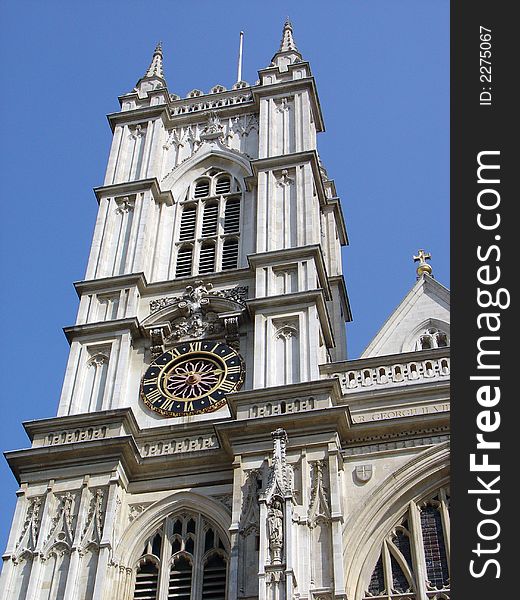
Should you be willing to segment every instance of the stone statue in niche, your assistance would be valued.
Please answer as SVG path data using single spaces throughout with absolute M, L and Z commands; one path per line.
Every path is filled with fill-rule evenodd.
M 267 518 L 267 528 L 268 532 L 269 548 L 271 555 L 271 560 L 272 564 L 280 564 L 282 559 L 283 539 L 283 514 L 281 501 L 275 498 L 272 503 L 268 511 Z

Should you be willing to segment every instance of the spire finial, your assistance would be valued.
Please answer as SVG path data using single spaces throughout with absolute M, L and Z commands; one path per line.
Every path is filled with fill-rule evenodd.
M 157 44 L 153 54 L 152 60 L 148 69 L 145 74 L 145 77 L 158 77 L 164 80 L 163 64 L 162 43 L 160 40 Z
M 419 279 L 422 275 L 427 274 L 432 276 L 432 268 L 426 261 L 431 259 L 431 254 L 427 252 L 426 253 L 423 249 L 419 249 L 417 255 L 413 257 L 414 262 L 419 262 L 417 269 L 417 278 Z
M 293 38 L 293 29 L 289 17 L 287 17 L 284 25 L 282 37 L 279 52 L 298 52 L 296 45 Z

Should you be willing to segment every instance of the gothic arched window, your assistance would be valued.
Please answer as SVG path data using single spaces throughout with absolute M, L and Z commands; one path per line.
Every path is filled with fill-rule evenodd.
M 443 487 L 436 495 L 423 502 L 412 503 L 398 525 L 390 533 L 383 542 L 380 555 L 374 569 L 363 600 L 368 600 L 375 597 L 381 600 L 396 600 L 402 598 L 413 600 L 424 597 L 447 598 L 450 592 L 450 579 L 448 559 L 449 553 L 449 491 Z M 426 578 L 421 580 L 418 573 L 424 573 Z
M 240 219 L 242 194 L 238 181 L 229 174 L 215 169 L 210 169 L 206 174 L 193 182 L 187 192 L 184 200 L 179 207 L 180 215 L 176 238 L 175 277 L 189 276 L 237 268 L 239 257 Z
M 228 555 L 216 526 L 199 514 L 184 513 L 168 516 L 144 544 L 143 552 L 136 565 L 133 600 L 211 600 L 225 600 L 226 595 Z
M 416 350 L 425 350 L 450 346 L 449 345 L 449 338 L 447 333 L 435 327 L 428 327 L 420 333 L 417 339 L 415 347 Z

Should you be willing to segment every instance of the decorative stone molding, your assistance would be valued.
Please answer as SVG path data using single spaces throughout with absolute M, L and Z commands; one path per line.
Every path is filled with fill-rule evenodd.
M 293 184 L 294 183 L 294 179 L 293 178 L 289 176 L 289 170 L 285 169 L 283 169 L 283 170 L 279 172 L 275 172 L 275 176 L 277 181 L 277 185 L 280 187 L 287 187 Z
M 135 207 L 135 196 L 125 196 L 116 198 L 115 197 L 115 202 L 117 207 L 114 211 L 118 214 L 123 214 L 128 213 L 133 211 Z
M 98 549 L 102 538 L 103 517 L 103 513 L 102 509 L 103 505 L 104 493 L 102 489 L 96 489 L 91 495 L 88 513 L 85 525 L 83 531 L 80 546 L 81 551 L 84 552 L 88 549 Z
M 397 432 L 385 434 L 385 433 L 373 435 L 360 436 L 355 438 L 349 439 L 349 445 L 354 444 L 362 444 L 366 442 L 379 442 L 385 440 L 392 440 L 407 439 L 411 435 L 411 431 L 405 431 L 401 432 Z M 424 428 L 413 431 L 413 434 L 418 435 L 439 434 L 449 432 L 449 426 L 447 425 L 443 426 Z
M 240 318 L 246 307 L 245 300 L 249 288 L 243 286 L 222 290 L 213 290 L 212 283 L 205 283 L 201 280 L 196 280 L 193 285 L 188 285 L 181 296 L 160 298 L 150 302 L 151 315 L 149 319 L 153 324 L 147 325 L 145 320 L 144 327 L 149 333 L 151 341 L 152 356 L 155 357 L 164 351 L 166 346 L 183 341 L 206 338 L 225 339 L 228 344 L 239 351 L 239 326 Z M 155 313 L 171 307 L 171 314 L 165 311 L 164 318 L 170 320 L 159 324 L 153 323 Z
M 273 440 L 273 448 L 272 463 L 269 471 L 267 487 L 262 498 L 269 504 L 272 500 L 274 495 L 278 495 L 283 497 L 292 495 L 293 480 L 292 473 L 292 468 L 288 464 L 286 458 L 286 450 L 288 439 L 286 430 L 279 428 L 271 433 Z
M 314 397 L 286 400 L 277 400 L 267 401 L 261 404 L 259 403 L 252 405 L 249 409 L 249 417 L 252 418 L 264 417 L 289 413 L 294 413 L 307 411 L 315 408 L 315 401 Z
M 312 476 L 312 483 L 311 494 L 308 513 L 308 525 L 312 528 L 321 523 L 330 523 L 330 519 L 331 515 L 329 501 L 327 495 L 327 491 L 324 485 L 324 480 L 323 473 L 325 466 L 325 461 L 319 460 L 310 463 Z
M 289 97 L 284 97 L 280 99 L 280 101 L 276 103 L 276 108 L 277 112 L 284 113 L 288 112 L 290 110 L 291 98 Z
M 96 368 L 101 367 L 109 362 L 109 350 L 102 350 L 95 352 L 87 362 L 87 366 Z
M 225 506 L 227 510 L 228 510 L 230 514 L 232 510 L 232 495 L 230 494 L 222 494 L 218 495 L 213 495 L 212 497 Z
M 128 519 L 130 523 L 140 516 L 148 507 L 152 503 L 148 502 L 148 503 L 133 504 L 129 505 L 128 515 Z
M 245 115 L 234 118 L 231 130 L 234 134 L 238 134 L 240 136 L 247 136 L 254 130 L 258 131 L 258 116 L 254 115 Z
M 161 355 L 164 351 L 165 338 L 170 334 L 171 330 L 170 324 L 166 323 L 152 327 L 147 329 L 150 340 L 150 351 L 152 356 L 152 360 Z
M 45 438 L 45 445 L 50 446 L 87 441 L 102 439 L 107 436 L 108 428 L 105 426 L 97 426 L 95 427 L 86 427 L 49 433 Z
M 221 290 L 212 290 L 212 284 L 204 284 L 200 279 L 195 282 L 196 287 L 191 286 L 187 286 L 186 291 L 181 297 L 165 297 L 150 301 L 150 311 L 154 313 L 166 307 L 185 302 L 187 307 L 189 303 L 194 302 L 194 290 L 196 290 L 197 296 L 204 294 L 205 296 L 222 298 L 230 300 L 245 307 L 245 300 L 248 294 L 248 286 L 236 286 L 232 288 Z
M 22 530 L 12 558 L 13 562 L 17 563 L 25 554 L 34 552 L 37 543 L 41 519 L 40 513 L 42 504 L 42 496 L 37 496 L 32 498 L 28 499 L 28 503 L 26 515 Z
M 201 140 L 206 140 L 219 139 L 223 137 L 224 133 L 224 128 L 220 120 L 220 119 L 215 111 L 210 111 L 207 121 L 202 131 L 200 136 Z
M 45 545 L 44 555 L 48 557 L 52 552 L 60 554 L 70 552 L 73 542 L 74 537 L 73 526 L 73 505 L 75 497 L 72 493 L 68 492 L 58 497 L 58 506 L 55 514 L 52 519 Z
M 448 441 L 451 437 L 448 435 L 436 435 L 438 436 L 433 436 L 411 439 L 396 440 L 390 442 L 345 448 L 342 453 L 344 457 L 360 455 L 391 450 L 397 450 L 405 448 L 410 448 L 438 444 Z
M 298 337 L 299 330 L 296 321 L 289 321 L 291 322 L 286 322 L 280 325 L 276 330 L 275 334 L 275 338 L 282 338 L 286 340 L 294 337 L 294 338 Z
M 207 311 L 204 315 L 200 312 L 193 313 L 188 317 L 180 317 L 172 322 L 172 333 L 165 341 L 166 343 L 170 342 L 181 341 L 185 339 L 199 339 L 207 335 L 213 335 L 220 334 L 224 329 L 216 313 L 212 311 Z
M 202 99 L 198 99 L 203 95 L 199 90 L 193 90 L 184 101 L 180 100 L 175 102 L 171 109 L 172 116 L 215 109 L 222 107 L 227 107 L 254 101 L 250 90 L 238 91 L 219 92 L 224 95 L 216 98 L 208 96 Z M 193 92 L 200 92 L 199 94 L 193 94 Z
M 146 130 L 146 127 L 144 127 L 140 124 L 135 125 L 131 130 L 131 132 L 129 136 L 131 139 L 137 139 L 141 137 L 145 134 Z
M 140 450 L 142 456 L 147 457 L 185 453 L 206 450 L 210 450 L 219 448 L 218 440 L 214 434 L 208 435 L 191 436 L 180 438 L 169 438 L 152 442 L 147 442 L 141 445 Z

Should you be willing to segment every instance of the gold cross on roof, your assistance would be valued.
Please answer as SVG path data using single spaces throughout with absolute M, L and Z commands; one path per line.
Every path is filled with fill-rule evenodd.
M 414 262 L 419 262 L 417 269 L 417 276 L 420 277 L 425 273 L 431 276 L 432 274 L 432 268 L 426 261 L 431 259 L 431 254 L 427 252 L 426 253 L 423 249 L 419 249 L 416 257 L 414 254 L 413 258 Z

